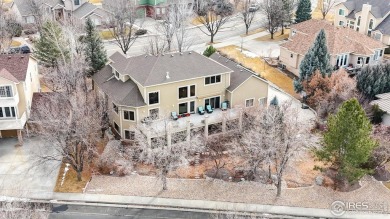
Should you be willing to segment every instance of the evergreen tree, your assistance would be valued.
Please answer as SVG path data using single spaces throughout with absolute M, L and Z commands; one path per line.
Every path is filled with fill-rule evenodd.
M 92 75 L 103 68 L 107 62 L 108 61 L 106 51 L 104 48 L 104 46 L 99 34 L 96 29 L 95 25 L 93 23 L 90 18 L 88 18 L 85 25 L 86 35 L 83 41 L 85 45 L 85 49 L 84 49 L 86 60 L 87 64 L 88 62 L 89 68 L 88 72 L 91 76 Z
M 206 48 L 206 49 L 203 53 L 204 56 L 209 57 L 214 53 L 217 51 L 211 44 L 210 46 Z
M 64 38 L 62 30 L 60 26 L 56 22 L 52 21 L 48 21 L 42 25 L 42 29 L 40 34 L 40 38 L 35 44 L 36 52 L 35 50 L 35 55 L 40 62 L 47 67 L 56 67 L 59 59 L 66 61 L 69 57 L 69 53 L 68 44 Z
M 325 31 L 321 29 L 316 38 L 312 46 L 305 55 L 299 67 L 299 75 L 300 73 L 299 81 L 294 82 L 294 87 L 296 92 L 301 92 L 303 88 L 301 84 L 303 80 L 309 81 L 316 70 L 319 70 L 323 76 L 329 76 L 332 72 L 332 67 L 330 63 L 330 56 L 328 52 L 326 36 Z
M 390 92 L 390 63 L 383 63 L 376 65 L 368 66 L 364 67 L 360 73 L 356 76 L 357 84 L 357 89 L 364 94 L 367 98 L 372 99 L 378 94 Z
M 344 102 L 336 115 L 333 115 L 328 118 L 328 129 L 325 133 L 323 142 L 325 147 L 316 151 L 316 155 L 319 160 L 327 162 L 331 162 L 334 166 L 338 167 L 338 175 L 347 179 L 351 182 L 356 181 L 369 171 L 361 166 L 368 161 L 372 151 L 378 144 L 371 137 L 372 126 L 363 109 L 360 105 L 356 98 L 352 99 Z
M 279 102 L 277 96 L 273 96 L 275 97 L 271 100 L 270 105 L 277 106 L 279 105 Z
M 299 0 L 299 2 L 297 8 L 295 22 L 298 23 L 312 19 L 311 14 L 312 13 L 311 8 L 311 0 Z

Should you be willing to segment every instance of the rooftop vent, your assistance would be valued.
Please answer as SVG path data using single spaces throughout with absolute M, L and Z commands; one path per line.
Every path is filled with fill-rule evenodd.
M 174 57 L 173 53 L 172 55 L 171 53 L 171 57 Z
M 145 59 L 147 56 L 148 55 L 145 55 Z
M 192 52 L 189 52 L 189 54 L 192 54 Z
M 166 72 L 166 79 L 170 79 L 169 72 Z

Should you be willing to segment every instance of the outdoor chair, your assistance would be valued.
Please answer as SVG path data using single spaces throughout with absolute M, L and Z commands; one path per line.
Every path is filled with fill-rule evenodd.
M 204 115 L 205 112 L 202 106 L 199 106 L 198 108 L 198 112 L 200 115 Z
M 173 120 L 177 120 L 178 118 L 177 113 L 175 112 L 171 112 L 171 115 Z
M 207 105 L 206 108 L 207 113 L 212 113 L 213 111 L 213 107 L 212 109 L 211 105 Z
M 227 103 L 225 102 L 224 101 L 221 105 L 221 109 L 222 111 L 227 110 Z

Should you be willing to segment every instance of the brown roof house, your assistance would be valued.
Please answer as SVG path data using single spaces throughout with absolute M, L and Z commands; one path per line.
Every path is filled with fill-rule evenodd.
M 342 67 L 354 69 L 359 68 L 367 64 L 375 64 L 382 60 L 384 51 L 387 46 L 382 43 L 367 36 L 359 33 L 349 28 L 336 26 L 324 20 L 316 20 L 312 19 L 298 24 L 292 25 L 290 35 L 288 41 L 280 45 L 280 61 L 283 67 L 298 76 L 299 76 L 299 66 L 306 53 L 313 44 L 317 35 L 322 28 L 326 34 L 328 50 L 331 58 L 330 60 L 331 64 L 337 68 Z
M 119 53 L 112 54 L 109 64 L 93 76 L 94 88 L 102 97 L 106 98 L 110 110 L 109 116 L 112 127 L 123 139 L 132 139 L 134 135 L 134 127 L 140 123 L 154 125 L 156 130 L 164 126 L 163 122 L 173 114 L 179 117 L 171 120 L 172 126 L 179 130 L 184 130 L 203 128 L 208 136 L 209 125 L 216 124 L 222 124 L 221 131 L 226 131 L 226 118 L 236 119 L 240 116 L 239 109 L 267 103 L 268 89 L 268 82 L 260 78 L 250 71 L 239 66 L 234 62 L 218 54 L 212 56 L 208 58 L 195 52 L 164 54 L 156 56 L 145 55 L 127 58 Z M 212 113 L 199 113 L 200 108 L 207 112 L 207 106 L 213 109 Z M 228 108 L 223 110 L 220 108 Z
M 40 85 L 38 75 L 38 62 L 28 54 L 15 54 L 11 55 L 5 54 L 7 55 L 0 55 L 0 137 L 12 137 L 17 135 L 21 138 L 21 129 L 22 131 L 30 115 L 33 93 L 40 91 Z
M 347 27 L 365 35 L 371 36 L 387 45 L 390 45 L 390 0 L 348 0 L 335 6 L 335 10 L 334 25 L 337 26 Z
M 382 124 L 389 126 L 390 126 L 390 93 L 382 93 L 384 94 L 380 94 L 376 95 L 376 99 L 377 97 L 378 99 L 371 102 L 371 105 L 377 104 L 381 110 L 385 111 L 387 113 L 382 116 Z

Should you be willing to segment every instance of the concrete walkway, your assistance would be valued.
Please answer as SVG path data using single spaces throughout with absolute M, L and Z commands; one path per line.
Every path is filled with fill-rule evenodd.
M 49 201 L 53 203 L 63 203 L 72 202 L 73 204 L 78 203 L 82 205 L 88 204 L 96 206 L 103 205 L 101 206 L 113 205 L 119 207 L 128 207 L 132 206 L 153 208 L 174 209 L 185 209 L 188 211 L 213 211 L 236 212 L 242 212 L 267 214 L 273 214 L 295 216 L 315 217 L 328 218 L 336 218 L 329 209 L 304 208 L 296 207 L 250 204 L 227 202 L 223 202 L 200 200 L 189 200 L 151 197 L 129 196 L 108 195 L 92 194 L 80 194 L 58 193 L 54 193 L 52 199 L 53 200 L 43 200 L 39 195 L 28 197 L 32 199 L 45 201 Z M 389 216 L 385 214 L 368 213 L 358 212 L 345 212 L 343 215 L 337 218 L 371 219 L 377 219 L 388 218 Z M 0 197 L 0 201 L 7 200 L 7 197 Z

